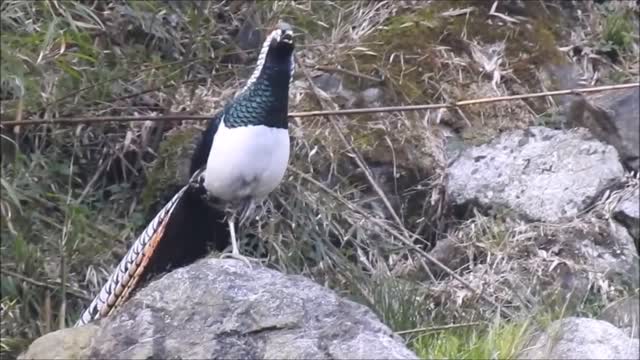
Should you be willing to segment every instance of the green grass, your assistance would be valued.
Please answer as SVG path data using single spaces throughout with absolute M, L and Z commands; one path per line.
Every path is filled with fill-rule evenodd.
M 636 33 L 637 37 L 637 30 L 634 32 L 634 26 L 632 20 L 633 15 L 631 11 L 625 9 L 615 11 L 604 18 L 604 26 L 602 38 L 607 44 L 617 48 L 620 52 L 629 49 L 634 41 L 633 34 Z
M 424 320 L 424 304 L 422 290 L 419 284 L 400 279 L 390 278 L 385 278 L 368 282 L 368 289 L 354 289 L 351 293 L 358 293 L 362 294 L 358 300 L 368 305 L 378 316 L 382 321 L 395 331 L 404 331 L 417 328 Z
M 492 358 L 513 359 L 521 349 L 532 326 L 529 320 L 504 321 L 497 317 L 492 322 L 480 321 L 457 324 L 444 323 L 440 325 L 432 321 L 447 321 L 442 319 L 434 320 L 431 314 L 430 305 L 423 288 L 417 283 L 394 278 L 382 278 L 367 284 L 371 287 L 365 290 L 359 289 L 362 295 L 356 298 L 357 301 L 367 304 L 387 326 L 402 335 L 408 345 L 421 359 L 487 359 Z M 542 319 L 555 319 L 553 314 L 547 313 Z
M 530 326 L 528 322 L 498 322 L 482 327 L 470 327 L 433 332 L 420 335 L 411 342 L 411 346 L 419 357 L 423 359 L 515 359 L 525 344 Z
M 211 63 L 206 62 L 215 49 L 217 54 L 223 55 L 223 51 L 216 51 L 225 44 L 211 33 L 217 29 L 218 24 L 200 11 L 198 7 L 188 7 L 179 15 L 188 16 L 189 22 L 180 23 L 189 35 L 187 39 L 163 22 L 161 3 L 153 1 L 139 1 L 127 2 L 119 7 L 119 19 L 106 18 L 97 9 L 91 8 L 81 2 L 47 2 L 3 1 L 1 6 L 3 30 L 0 37 L 2 53 L 1 81 L 3 99 L 24 100 L 24 108 L 30 112 L 46 109 L 48 113 L 71 113 L 79 111 L 86 114 L 91 109 L 104 111 L 115 105 L 112 101 L 149 87 L 179 82 L 210 73 Z M 200 59 L 200 63 L 208 66 L 196 68 L 190 59 Z M 20 115 L 8 108 L 3 115 L 11 117 Z M 118 114 L 123 113 L 118 106 Z
M 53 145 L 42 152 L 38 151 L 27 156 L 19 151 L 12 161 L 3 158 L 1 195 L 2 219 L 0 248 L 2 268 L 1 294 L 2 318 L 2 337 L 0 341 L 0 350 L 11 354 L 20 350 L 26 341 L 45 333 L 73 323 L 87 300 L 83 298 L 85 286 L 96 287 L 85 283 L 83 276 L 90 267 L 97 270 L 115 261 L 109 254 L 116 239 L 129 236 L 137 223 L 132 218 L 128 225 L 123 201 L 113 201 L 111 205 L 101 202 L 100 194 L 90 193 L 82 197 L 85 187 L 80 178 L 88 169 L 80 166 L 77 156 L 65 159 L 65 154 L 56 145 L 62 141 L 52 136 Z M 114 223 L 113 218 L 123 220 Z

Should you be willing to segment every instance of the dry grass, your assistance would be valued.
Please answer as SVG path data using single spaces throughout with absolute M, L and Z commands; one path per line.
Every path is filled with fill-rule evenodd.
M 132 17 L 124 17 L 139 34 L 126 42 L 112 30 L 121 24 L 90 5 L 53 9 L 28 3 L 4 2 L 2 16 L 13 35 L 3 38 L 3 48 L 25 49 L 3 59 L 2 97 L 2 119 L 65 115 L 156 114 L 179 111 L 201 114 L 212 113 L 233 96 L 252 69 L 255 52 L 238 50 L 233 35 L 251 17 L 259 30 L 281 17 L 294 25 L 300 38 L 297 56 L 305 71 L 297 71 L 291 91 L 291 111 L 339 108 L 356 104 L 368 106 L 362 90 L 376 86 L 382 90 L 381 104 L 394 105 L 520 93 L 564 87 L 539 64 L 539 52 L 553 52 L 567 66 L 577 62 L 588 80 L 597 70 L 600 82 L 638 78 L 638 40 L 626 12 L 638 9 L 619 5 L 613 18 L 589 3 L 581 18 L 554 33 L 543 33 L 546 47 L 515 48 L 524 23 L 536 23 L 535 17 L 515 16 L 499 6 L 494 12 L 509 16 L 488 15 L 491 6 L 475 2 L 282 2 L 259 2 L 253 9 L 230 2 L 170 8 L 161 22 L 150 21 L 160 8 L 147 1 L 128 6 Z M 300 273 L 368 305 L 396 331 L 454 323 L 480 322 L 486 325 L 469 332 L 453 329 L 432 336 L 419 332 L 405 336 L 421 356 L 490 354 L 498 337 L 513 339 L 500 353 L 512 357 L 517 339 L 504 334 L 523 336 L 521 319 L 536 314 L 554 318 L 560 308 L 587 315 L 630 290 L 603 276 L 587 277 L 569 306 L 563 291 L 556 299 L 544 292 L 557 290 L 566 265 L 582 281 L 585 269 L 580 256 L 556 252 L 572 234 L 604 228 L 615 195 L 564 228 L 516 222 L 508 217 L 476 214 L 469 219 L 456 219 L 446 204 L 444 170 L 452 156 L 453 136 L 471 144 L 483 141 L 502 131 L 538 123 L 542 113 L 556 113 L 561 103 L 518 101 L 504 104 L 480 105 L 463 111 L 369 114 L 347 119 L 305 118 L 292 121 L 293 157 L 286 178 L 264 207 L 264 214 L 240 232 L 246 252 L 264 258 L 267 265 L 289 273 Z M 185 121 L 165 124 L 149 122 L 69 128 L 45 126 L 3 134 L 3 152 L 13 149 L 15 159 L 2 158 L 2 269 L 10 271 L 2 273 L 2 351 L 14 355 L 33 338 L 73 322 L 87 301 L 82 298 L 96 293 L 141 227 L 186 172 L 179 159 L 188 158 L 193 129 L 204 124 Z M 322 90 L 313 85 L 323 65 L 343 68 L 341 93 Z M 598 49 L 603 42 L 612 44 L 620 54 L 618 63 L 584 55 L 571 59 L 568 46 Z M 85 28 L 70 31 L 75 42 L 62 53 L 57 29 L 71 20 L 105 28 L 106 32 Z M 492 326 L 501 308 L 509 309 L 513 323 Z M 85 60 L 84 43 L 106 41 Z M 33 12 L 48 14 L 28 30 L 25 25 Z M 405 40 L 415 29 L 425 40 L 425 46 Z M 494 31 L 491 37 L 476 32 L 479 25 Z M 551 12 L 561 11 L 557 2 L 544 2 Z M 425 255 L 425 251 L 449 268 L 444 270 Z M 464 338 L 480 339 L 478 343 L 459 342 Z M 384 78 L 382 85 L 370 78 Z

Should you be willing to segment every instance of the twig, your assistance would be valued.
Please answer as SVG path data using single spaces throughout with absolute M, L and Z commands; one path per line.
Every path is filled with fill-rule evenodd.
M 457 328 L 466 327 L 476 326 L 482 324 L 482 322 L 471 322 L 469 323 L 453 324 L 438 326 L 418 328 L 409 330 L 397 331 L 396 334 L 400 335 L 413 333 L 418 332 L 423 332 L 438 331 Z
M 155 116 L 116 116 L 94 117 L 87 117 L 67 118 L 63 117 L 46 120 L 42 119 L 34 120 L 25 120 L 20 122 L 12 121 L 1 121 L 0 126 L 28 125 L 55 124 L 73 125 L 81 123 L 93 123 L 116 122 L 156 121 L 170 121 L 193 120 L 205 120 L 210 119 L 213 115 L 205 115 L 175 114 L 177 115 Z
M 23 109 L 24 101 L 23 97 L 21 97 L 18 102 L 16 111 L 15 122 L 19 124 L 22 120 L 23 114 Z M 20 131 L 20 126 L 16 126 L 13 130 L 14 134 L 19 135 Z
M 66 295 L 67 283 L 67 269 L 66 246 L 72 226 L 73 214 L 70 208 L 72 191 L 72 175 L 74 172 L 74 168 L 75 156 L 78 144 L 77 139 L 74 143 L 74 147 L 70 161 L 68 183 L 68 192 L 65 207 L 65 218 L 61 236 L 59 241 L 60 271 L 60 277 L 61 285 L 60 289 L 61 297 L 59 315 L 59 329 L 64 329 L 66 326 L 66 306 L 67 299 Z
M 98 168 L 95 172 L 93 176 L 79 197 L 73 202 L 77 205 L 80 204 L 83 200 L 86 195 L 91 191 L 94 184 L 102 175 L 103 172 L 105 171 L 109 164 L 107 161 L 104 161 Z
M 384 80 L 379 78 L 353 71 L 337 67 L 331 66 L 323 66 L 319 65 L 321 66 L 316 66 L 315 69 L 316 69 L 328 72 L 339 72 L 356 77 L 357 77 L 369 80 L 376 82 L 381 82 Z
M 542 97 L 549 96 L 566 95 L 597 92 L 622 89 L 636 87 L 640 87 L 640 83 L 628 83 L 624 84 L 606 86 L 563 90 L 507 96 L 483 98 L 449 103 L 395 106 L 387 107 L 362 108 L 338 110 L 295 112 L 289 114 L 289 117 L 296 117 L 300 118 L 307 117 L 335 115 L 354 115 L 372 113 L 402 112 L 446 108 L 454 108 L 471 105 Z M 203 115 L 173 114 L 164 116 L 118 116 L 96 117 L 63 117 L 48 119 L 24 120 L 19 122 L 13 121 L 1 121 L 0 126 L 13 126 L 17 125 L 26 126 L 44 124 L 70 124 L 104 122 L 161 121 L 202 120 L 210 119 L 213 115 Z
M 45 288 L 50 289 L 55 291 L 59 290 L 59 287 L 55 285 L 43 282 L 30 278 L 26 276 L 12 271 L 7 269 L 1 268 L 0 272 L 8 276 L 10 276 L 36 286 Z M 85 301 L 90 301 L 94 298 L 91 298 L 78 292 L 74 291 L 70 289 L 66 289 L 66 293 L 67 293 Z

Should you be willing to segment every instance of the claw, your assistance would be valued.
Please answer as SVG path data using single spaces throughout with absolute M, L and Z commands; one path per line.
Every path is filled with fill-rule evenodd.
M 220 259 L 228 258 L 232 258 L 243 262 L 250 268 L 252 268 L 251 260 L 254 260 L 240 254 L 232 253 L 223 253 L 220 257 Z
M 241 261 L 247 264 L 251 268 L 252 266 L 249 258 L 240 254 L 236 236 L 235 231 L 234 220 L 235 216 L 231 215 L 228 220 L 229 227 L 230 233 L 230 238 L 232 246 L 232 253 L 223 253 L 220 258 L 233 258 Z

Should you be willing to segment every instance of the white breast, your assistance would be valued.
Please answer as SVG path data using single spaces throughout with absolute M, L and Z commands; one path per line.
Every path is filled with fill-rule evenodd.
M 207 162 L 204 178 L 204 186 L 210 194 L 226 201 L 238 200 L 250 196 L 258 200 L 265 198 L 281 181 L 285 173 L 289 157 L 289 137 L 287 129 L 272 128 L 262 125 L 227 128 L 222 121 L 214 138 Z

